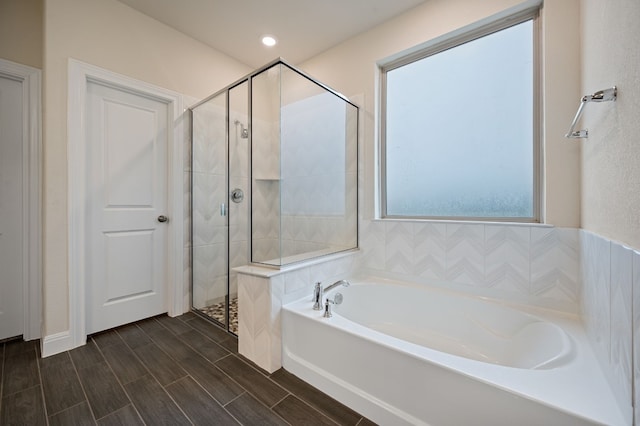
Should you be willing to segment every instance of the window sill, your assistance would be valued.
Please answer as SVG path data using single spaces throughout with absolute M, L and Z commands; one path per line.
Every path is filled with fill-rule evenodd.
M 537 227 L 544 228 L 549 228 L 554 227 L 554 225 L 545 223 L 533 222 L 496 221 L 486 220 L 467 220 L 459 219 L 461 220 L 449 219 L 433 219 L 411 218 L 373 218 L 371 222 L 400 222 L 423 223 L 446 224 L 484 225 L 509 226 Z

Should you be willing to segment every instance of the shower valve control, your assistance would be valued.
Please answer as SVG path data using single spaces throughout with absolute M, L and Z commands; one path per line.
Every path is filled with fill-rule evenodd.
M 238 203 L 242 202 L 244 198 L 244 194 L 242 190 L 238 188 L 236 188 L 231 191 L 231 193 L 230 197 L 233 202 Z

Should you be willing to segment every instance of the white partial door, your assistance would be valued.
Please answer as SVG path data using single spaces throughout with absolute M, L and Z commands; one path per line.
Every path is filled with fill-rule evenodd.
M 23 300 L 24 273 L 23 268 L 23 218 L 25 214 L 23 206 L 23 139 L 24 135 L 23 98 L 23 82 L 0 75 L 0 339 L 22 335 L 24 331 L 23 312 L 24 305 Z
M 167 312 L 167 256 L 169 227 L 167 198 L 168 186 L 167 150 L 169 146 L 168 104 L 144 93 L 88 81 L 86 121 L 87 142 L 87 239 L 86 290 L 87 294 L 86 331 L 89 334 L 162 313 Z

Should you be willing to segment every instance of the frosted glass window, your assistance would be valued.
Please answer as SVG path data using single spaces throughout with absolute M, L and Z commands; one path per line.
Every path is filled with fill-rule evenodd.
M 537 221 L 536 202 L 536 155 L 537 143 L 534 139 L 534 21 L 529 20 L 447 49 L 404 65 L 383 71 L 385 81 L 384 130 L 384 216 L 445 218 L 500 219 L 527 221 Z

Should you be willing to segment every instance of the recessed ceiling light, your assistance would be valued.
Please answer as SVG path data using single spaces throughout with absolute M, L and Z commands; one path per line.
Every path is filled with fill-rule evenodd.
M 264 35 L 261 40 L 264 45 L 268 47 L 271 47 L 277 44 L 277 40 L 273 36 L 269 35 Z

